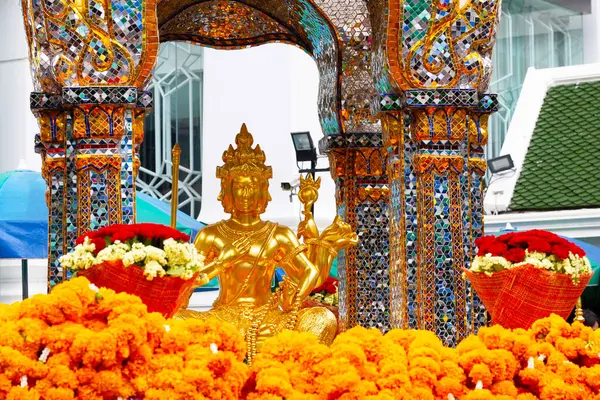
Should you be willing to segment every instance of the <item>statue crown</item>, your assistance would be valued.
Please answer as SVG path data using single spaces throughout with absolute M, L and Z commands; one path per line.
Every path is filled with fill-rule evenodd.
M 216 176 L 220 179 L 243 175 L 244 176 L 255 176 L 270 179 L 272 176 L 272 167 L 265 165 L 266 157 L 259 145 L 252 149 L 253 139 L 245 124 L 242 124 L 240 132 L 236 135 L 235 142 L 238 148 L 229 145 L 228 149 L 224 152 L 222 157 L 224 165 L 217 168 Z

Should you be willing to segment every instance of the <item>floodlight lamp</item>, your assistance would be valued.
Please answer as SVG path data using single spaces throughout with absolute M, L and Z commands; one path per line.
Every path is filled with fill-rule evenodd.
M 291 133 L 292 139 L 296 153 L 297 162 L 312 161 L 316 161 L 317 158 L 316 153 L 316 149 L 313 143 L 312 138 L 309 132 L 297 132 L 295 133 Z
M 494 174 L 502 173 L 503 172 L 514 169 L 514 164 L 510 154 L 507 154 L 488 160 L 488 167 L 493 175 Z

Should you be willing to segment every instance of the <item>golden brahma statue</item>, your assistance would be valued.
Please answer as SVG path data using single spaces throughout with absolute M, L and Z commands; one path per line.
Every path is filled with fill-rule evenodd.
M 230 145 L 223 155 L 224 166 L 218 167 L 216 175 L 221 180 L 221 191 L 218 197 L 227 213 L 231 215 L 229 219 L 207 226 L 199 233 L 194 242 L 198 250 L 206 256 L 206 264 L 198 280 L 199 285 L 205 284 L 214 277 L 219 277 L 220 293 L 209 312 L 198 312 L 184 309 L 179 311 L 175 318 L 213 318 L 230 323 L 236 327 L 245 338 L 248 348 L 248 361 L 252 360 L 264 340 L 286 329 L 313 333 L 325 344 L 331 343 L 336 333 L 337 323 L 335 316 L 324 307 L 302 308 L 302 303 L 315 287 L 319 286 L 328 276 L 332 263 L 340 249 L 357 243 L 357 237 L 349 225 L 336 216 L 332 225 L 319 234 L 309 207 L 317 200 L 320 180 L 302 179 L 299 196 L 304 205 L 304 221 L 300 222 L 298 237 L 290 228 L 260 219 L 269 201 L 268 181 L 272 176 L 272 168 L 265 164 L 265 155 L 258 145 L 252 149 L 253 140 L 244 123 L 235 140 L 237 148 Z M 276 267 L 280 267 L 287 273 L 283 283 L 276 292 L 271 292 L 271 284 Z M 299 236 L 304 237 L 305 244 L 300 242 Z

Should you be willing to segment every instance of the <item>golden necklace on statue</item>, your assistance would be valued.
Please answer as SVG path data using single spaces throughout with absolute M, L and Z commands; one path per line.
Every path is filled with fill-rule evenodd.
M 249 251 L 253 244 L 258 242 L 262 238 L 266 237 L 269 230 L 273 228 L 273 224 L 267 221 L 262 227 L 255 231 L 241 230 L 237 230 L 230 227 L 226 221 L 223 221 L 217 225 L 217 230 L 221 233 L 222 237 L 230 239 L 233 246 L 237 249 L 240 254 L 245 254 Z

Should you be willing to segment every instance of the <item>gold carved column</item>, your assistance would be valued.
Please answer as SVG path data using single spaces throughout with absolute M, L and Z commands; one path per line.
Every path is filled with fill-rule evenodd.
M 382 120 L 384 145 L 388 152 L 387 171 L 390 182 L 390 253 L 391 327 L 425 329 L 435 332 L 446 345 L 452 346 L 488 322 L 484 307 L 462 274 L 474 255 L 473 241 L 483 233 L 483 209 L 482 194 L 485 165 L 483 148 L 487 140 L 487 118 L 497 107 L 495 95 L 484 94 L 491 74 L 491 57 L 500 5 L 500 1 L 460 1 L 373 0 L 369 2 L 374 32 L 373 73 L 378 93 L 373 102 L 371 111 Z
M 135 222 L 135 175 L 139 164 L 136 153 L 143 138 L 143 116 L 151 106 L 151 97 L 143 89 L 150 77 L 158 51 L 158 38 L 155 0 L 123 3 L 116 0 L 66 0 L 58 2 L 49 0 L 22 0 L 23 16 L 28 39 L 30 60 L 35 90 L 31 95 L 31 108 L 38 119 L 40 134 L 36 140 L 36 149 L 42 156 L 44 177 L 48 186 L 46 198 L 49 211 L 49 257 L 48 284 L 50 288 L 67 277 L 58 262 L 59 257 L 73 248 L 77 236 L 107 224 Z

